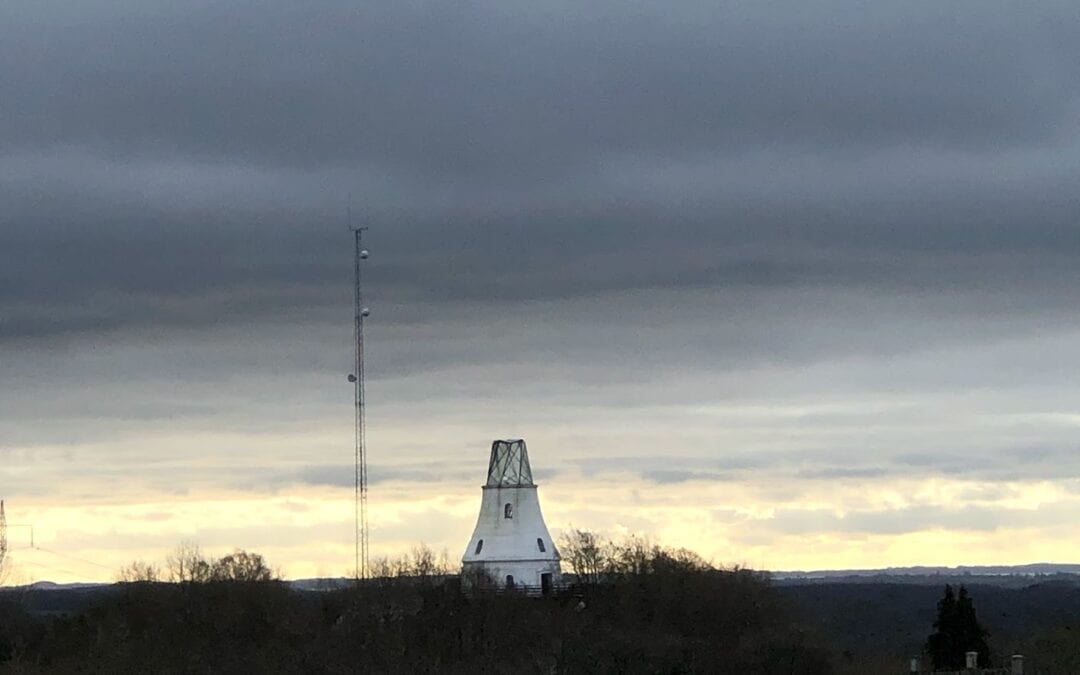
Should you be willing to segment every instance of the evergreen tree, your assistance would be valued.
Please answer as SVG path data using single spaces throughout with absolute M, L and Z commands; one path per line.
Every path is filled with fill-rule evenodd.
M 959 642 L 963 648 L 963 652 L 978 651 L 978 666 L 983 667 L 989 666 L 989 649 L 986 639 L 989 634 L 978 621 L 973 603 L 965 587 L 961 586 L 958 594 L 956 611 L 957 615 Z
M 935 669 L 959 669 L 964 667 L 966 662 L 965 653 L 971 651 L 977 651 L 979 655 L 978 666 L 987 666 L 989 661 L 989 651 L 986 639 L 988 632 L 979 624 L 972 601 L 965 587 L 961 586 L 957 595 L 951 585 L 946 585 L 944 596 L 937 604 L 937 617 L 934 623 L 935 632 L 928 637 L 925 649 L 930 656 Z
M 954 642 L 954 632 L 951 627 L 956 624 L 957 606 L 956 599 L 951 585 L 945 585 L 944 597 L 937 602 L 937 617 L 933 625 L 936 631 L 927 638 L 926 649 L 931 658 L 935 669 L 949 668 L 954 665 L 954 656 L 957 652 Z

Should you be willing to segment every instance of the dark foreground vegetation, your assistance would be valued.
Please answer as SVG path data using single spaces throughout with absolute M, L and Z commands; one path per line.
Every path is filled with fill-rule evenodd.
M 548 598 L 509 593 L 464 593 L 456 577 L 401 576 L 336 590 L 297 591 L 278 581 L 235 581 L 202 574 L 204 581 L 122 583 L 90 593 L 81 607 L 65 613 L 32 613 L 18 593 L 0 594 L 0 672 L 11 673 L 352 673 L 356 672 L 525 673 L 788 673 L 806 675 L 829 673 L 827 652 L 765 578 L 748 571 L 719 571 L 690 558 L 655 548 L 639 550 L 636 568 L 598 582 L 572 586 Z
M 447 568 L 446 560 L 421 547 L 406 557 L 376 565 L 381 577 L 361 584 L 327 584 L 319 590 L 302 590 L 278 580 L 259 555 L 238 551 L 218 559 L 204 558 L 195 547 L 181 547 L 162 567 L 136 562 L 120 571 L 123 582 L 109 586 L 55 590 L 29 588 L 0 590 L 0 673 L 663 673 L 888 675 L 906 673 L 909 657 L 922 653 L 946 666 L 973 641 L 986 640 L 984 663 L 999 667 L 1012 653 L 1023 653 L 1027 675 L 1075 675 L 1080 672 L 1080 584 L 1070 579 L 1015 589 L 970 583 L 954 597 L 939 584 L 921 586 L 883 583 L 775 585 L 765 576 L 746 570 L 718 570 L 688 551 L 665 549 L 633 538 L 617 545 L 577 532 L 562 543 L 564 563 L 576 582 L 545 598 L 508 591 L 468 591 Z
M 873 583 L 827 582 L 777 587 L 786 598 L 817 619 L 831 647 L 833 667 L 837 675 L 905 674 L 910 657 L 923 654 L 939 620 L 945 580 L 921 585 L 884 581 Z M 1050 579 L 1029 578 L 1027 587 L 1002 586 L 999 579 L 956 578 L 964 585 L 977 610 L 979 623 L 985 630 L 989 666 L 1006 666 L 1012 653 L 1025 655 L 1025 675 L 1080 675 L 1080 577 L 1070 574 Z M 931 645 L 923 660 L 929 664 L 933 657 Z

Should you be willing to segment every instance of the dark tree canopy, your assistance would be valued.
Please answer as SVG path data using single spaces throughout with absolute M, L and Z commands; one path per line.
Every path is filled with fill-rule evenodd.
M 932 660 L 935 669 L 959 669 L 965 666 L 965 653 L 973 651 L 979 652 L 978 663 L 981 668 L 989 665 L 989 649 L 986 640 L 989 634 L 978 622 L 973 603 L 965 587 L 961 586 L 957 594 L 950 585 L 946 585 L 944 595 L 937 605 L 937 617 L 934 623 L 935 632 L 927 638 L 926 649 Z
M 69 611 L 32 613 L 22 606 L 22 594 L 0 594 L 0 674 L 13 673 L 318 673 L 328 675 L 354 673 L 446 673 L 450 675 L 521 673 L 706 673 L 720 675 L 828 675 L 833 672 L 824 639 L 808 627 L 800 609 L 788 603 L 766 576 L 745 570 L 716 570 L 688 553 L 644 545 L 639 538 L 617 552 L 626 570 L 604 582 L 560 589 L 547 598 L 515 593 L 464 593 L 460 581 L 437 574 L 441 562 L 425 547 L 419 547 L 407 562 L 386 564 L 396 576 L 308 591 L 264 579 L 268 573 L 261 556 L 240 551 L 217 560 L 202 557 L 193 545 L 184 545 L 171 557 L 169 575 L 179 581 L 128 583 L 81 593 Z

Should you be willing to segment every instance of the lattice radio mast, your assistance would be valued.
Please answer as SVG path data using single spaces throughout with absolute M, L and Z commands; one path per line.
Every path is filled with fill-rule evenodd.
M 367 467 L 365 411 L 364 346 L 364 321 L 370 314 L 369 310 L 363 303 L 361 261 L 367 259 L 369 254 L 362 246 L 362 234 L 366 227 L 352 228 L 354 239 L 354 308 L 355 352 L 354 373 L 347 378 L 355 385 L 354 397 L 355 405 L 355 486 L 354 495 L 355 539 L 355 579 L 366 579 L 369 575 L 369 539 L 367 505 Z

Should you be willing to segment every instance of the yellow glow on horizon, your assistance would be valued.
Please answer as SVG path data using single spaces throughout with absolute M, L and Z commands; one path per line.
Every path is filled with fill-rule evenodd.
M 792 481 L 769 484 L 705 481 L 657 484 L 622 476 L 618 479 L 558 479 L 540 486 L 541 505 L 554 537 L 570 528 L 590 529 L 615 538 L 634 533 L 666 545 L 691 549 L 717 564 L 782 570 L 849 569 L 895 566 L 1062 562 L 1080 559 L 1080 534 L 1060 525 L 1072 513 L 1080 515 L 1080 495 L 1068 484 L 1049 481 L 990 483 L 936 477 L 921 481 Z M 222 555 L 237 547 L 261 553 L 288 578 L 351 575 L 353 555 L 353 496 L 351 488 L 304 487 L 264 493 L 230 491 L 107 502 L 98 497 L 85 503 L 58 505 L 42 498 L 9 504 L 9 522 L 33 523 L 36 549 L 29 548 L 28 530 L 13 528 L 10 534 L 12 580 L 111 581 L 121 566 L 138 559 L 160 562 L 182 541 L 196 542 L 208 555 Z M 456 562 L 475 522 L 480 493 L 474 485 L 419 482 L 387 482 L 373 488 L 370 515 L 373 557 L 401 555 L 422 542 Z

